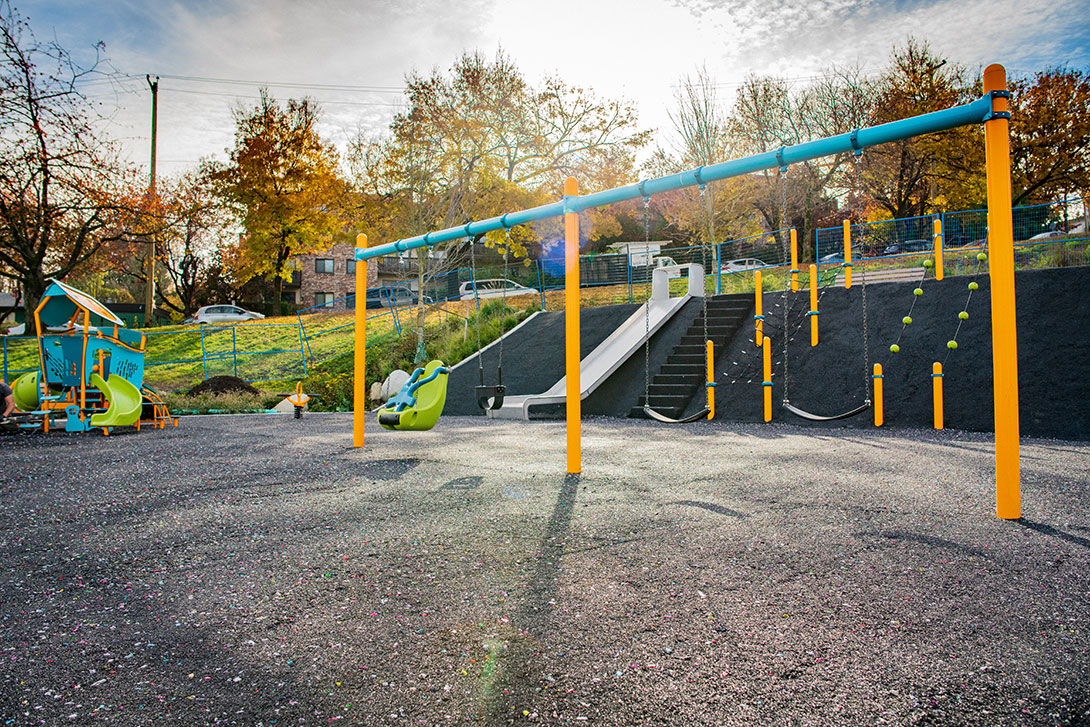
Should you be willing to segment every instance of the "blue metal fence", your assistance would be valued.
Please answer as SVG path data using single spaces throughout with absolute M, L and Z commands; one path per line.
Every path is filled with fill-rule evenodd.
M 20 375 L 38 370 L 37 362 L 38 358 L 37 338 L 31 336 L 0 336 L 2 343 L 3 373 L 3 380 L 9 382 Z M 35 365 L 31 367 L 16 368 L 12 367 L 12 358 L 24 359 L 28 360 L 33 359 Z
M 354 327 L 354 321 L 326 327 L 310 314 L 355 308 L 354 294 L 298 311 L 295 323 L 251 323 L 232 325 L 205 325 L 167 332 L 148 331 L 147 370 L 170 366 L 199 365 L 200 377 L 229 373 L 252 383 L 305 376 L 309 367 L 344 353 L 343 347 L 329 346 L 328 334 Z M 649 295 L 651 273 L 656 266 L 666 265 L 681 279 L 688 275 L 687 263 L 702 263 L 706 272 L 706 291 L 719 293 L 731 275 L 746 274 L 757 268 L 783 266 L 786 229 L 724 241 L 714 246 L 667 247 L 657 251 L 583 255 L 580 260 L 581 287 L 618 286 L 616 301 L 641 302 Z M 986 209 L 852 225 L 853 254 L 880 259 L 923 254 L 932 250 L 932 223 L 937 218 L 943 225 L 947 269 L 958 266 L 960 260 L 983 245 L 986 235 Z M 1017 267 L 1021 268 L 1090 264 L 1090 236 L 1087 231 L 1087 199 L 1079 198 L 1048 204 L 1013 209 Z M 546 309 L 546 292 L 563 289 L 563 261 L 546 249 L 540 258 L 529 263 L 491 264 L 458 268 L 427 280 L 424 294 L 429 302 L 457 301 L 478 287 L 466 284 L 501 277 L 535 293 L 541 309 Z M 390 317 L 393 336 L 403 335 L 401 313 L 416 306 L 418 296 L 404 283 L 373 288 L 368 295 L 368 322 Z M 35 337 L 2 336 L 1 341 L 5 381 L 36 369 L 37 349 Z M 818 264 L 839 265 L 843 255 L 843 228 L 839 227 L 817 229 Z M 201 357 L 178 359 L 170 355 L 172 337 L 200 336 Z M 268 339 L 296 339 L 299 345 L 270 347 Z M 269 337 L 271 329 L 279 329 L 282 335 Z M 372 338 L 367 347 L 380 342 Z
M 853 254 L 873 258 L 918 254 L 933 249 L 932 227 L 934 220 L 941 220 L 945 251 L 967 248 L 974 249 L 984 245 L 987 233 L 987 209 L 980 209 L 855 224 L 851 226 Z M 1073 198 L 1051 203 L 1012 208 L 1014 242 L 1017 247 L 1079 243 L 1087 240 L 1087 198 Z M 816 233 L 818 263 L 837 263 L 843 260 L 844 239 L 842 226 L 818 229 Z

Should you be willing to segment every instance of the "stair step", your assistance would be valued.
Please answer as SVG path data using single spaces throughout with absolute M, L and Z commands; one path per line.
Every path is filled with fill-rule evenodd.
M 693 391 L 699 383 L 699 377 L 695 382 L 662 382 L 656 381 L 651 384 L 650 389 L 650 393 L 652 397 L 661 396 L 688 396 L 690 399 Z
M 720 316 L 709 316 L 708 321 L 708 325 L 732 325 L 739 321 L 753 320 L 750 310 L 745 312 Z M 702 316 L 697 315 L 690 325 L 702 326 L 704 321 Z
M 670 385 L 681 384 L 690 386 L 694 386 L 699 384 L 705 380 L 706 372 L 704 367 L 697 368 L 693 367 L 683 373 L 676 373 L 664 374 L 661 371 L 651 379 L 652 384 L 652 388 L 662 385 Z
M 697 355 L 671 354 L 667 359 L 665 363 L 670 364 L 685 364 L 702 366 L 705 360 L 705 356 L 703 354 Z
M 664 363 L 659 369 L 658 374 L 667 375 L 686 375 L 698 370 L 703 372 L 703 362 L 698 367 L 691 364 Z

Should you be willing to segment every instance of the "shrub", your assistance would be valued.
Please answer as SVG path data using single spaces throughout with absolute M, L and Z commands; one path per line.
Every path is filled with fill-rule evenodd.
M 164 400 L 173 413 L 234 413 L 264 411 L 278 403 L 281 397 L 267 392 L 261 392 L 257 394 L 250 394 L 235 392 L 217 394 L 207 393 L 190 397 L 182 393 L 168 393 L 163 395 Z

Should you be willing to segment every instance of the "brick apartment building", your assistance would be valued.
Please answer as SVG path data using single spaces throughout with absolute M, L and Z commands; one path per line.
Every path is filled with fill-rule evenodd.
M 354 300 L 344 300 L 346 296 L 353 295 L 355 291 L 356 262 L 354 257 L 355 247 L 352 243 L 336 244 L 323 253 L 299 255 L 293 259 L 294 268 L 290 280 L 284 282 L 284 300 L 303 308 L 319 305 L 327 305 L 337 310 L 354 308 Z M 377 265 L 368 264 L 368 288 L 377 285 L 379 279 Z
M 296 256 L 291 263 L 294 267 L 290 279 L 284 283 L 284 300 L 302 308 L 326 304 L 336 311 L 354 308 L 354 300 L 345 300 L 346 296 L 353 295 L 355 291 L 355 272 L 354 245 L 346 243 L 332 246 L 329 250 L 321 253 Z M 379 286 L 401 283 L 415 290 L 417 267 L 414 252 L 400 256 L 385 256 L 368 263 L 368 288 L 373 289 Z

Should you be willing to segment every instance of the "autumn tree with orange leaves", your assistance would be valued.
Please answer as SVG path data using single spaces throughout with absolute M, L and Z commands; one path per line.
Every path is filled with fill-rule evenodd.
M 288 270 L 287 264 L 291 256 L 327 250 L 334 233 L 342 229 L 347 187 L 340 175 L 338 155 L 334 147 L 320 137 L 317 129 L 319 110 L 313 99 L 290 99 L 283 106 L 263 89 L 256 107 L 236 110 L 236 138 L 228 163 L 212 163 L 206 167 L 206 173 L 220 196 L 234 211 L 245 233 L 233 259 L 239 280 L 261 275 L 273 280 L 277 305 L 282 298 L 283 282 Z

